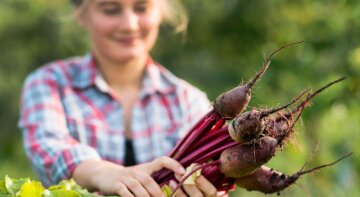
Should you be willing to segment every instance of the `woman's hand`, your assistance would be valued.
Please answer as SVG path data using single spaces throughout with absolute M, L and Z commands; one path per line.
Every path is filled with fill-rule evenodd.
M 205 177 L 201 176 L 199 176 L 195 181 L 196 185 L 185 185 L 185 184 L 181 187 L 185 190 L 183 191 L 182 189 L 178 189 L 175 194 L 176 197 L 184 197 L 188 196 L 193 197 L 216 197 L 217 195 L 217 190 L 213 184 L 208 181 Z M 171 180 L 173 181 L 170 181 L 170 186 L 173 190 L 175 189 L 177 185 L 175 181 Z M 176 178 L 181 181 L 181 177 L 177 175 L 176 174 Z
M 158 197 L 163 196 L 163 194 L 160 187 L 151 176 L 154 172 L 161 170 L 162 168 L 166 168 L 174 172 L 178 176 L 182 176 L 185 172 L 184 168 L 176 160 L 163 156 L 151 162 L 130 167 L 126 167 L 105 161 L 88 160 L 81 163 L 75 170 L 73 174 L 74 180 L 80 185 L 86 188 L 97 190 L 104 194 L 117 194 L 123 197 L 132 197 L 136 196 L 141 197 L 146 197 L 151 196 Z

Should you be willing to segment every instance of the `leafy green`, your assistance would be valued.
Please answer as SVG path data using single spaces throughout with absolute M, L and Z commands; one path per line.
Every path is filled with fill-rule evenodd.
M 34 181 L 28 181 L 23 184 L 20 190 L 17 194 L 17 196 L 26 197 L 38 197 L 42 195 L 45 190 L 45 189 L 40 182 Z
M 56 189 L 58 190 L 54 190 L 52 191 L 48 190 L 44 193 L 43 194 L 44 197 L 80 197 L 84 195 L 80 195 L 78 192 L 70 190 L 64 189 Z
M 171 193 L 172 195 L 172 189 L 167 185 L 165 185 L 161 187 L 163 193 L 165 197 L 170 197 Z
M 47 190 L 40 182 L 31 180 L 29 178 L 21 179 L 13 179 L 6 175 L 4 180 L 0 180 L 0 197 L 101 197 L 103 196 L 92 193 L 78 185 L 73 179 L 65 180 L 61 181 L 59 184 L 50 186 Z
M 25 182 L 29 182 L 31 180 L 27 178 L 25 179 L 21 179 L 15 180 L 17 179 L 11 179 L 10 177 L 6 176 L 5 177 L 5 186 L 7 190 L 8 193 L 14 195 L 19 191 Z
M 5 181 L 3 180 L 1 181 L 0 182 L 0 194 L 3 193 L 7 193 L 7 190 L 5 186 Z

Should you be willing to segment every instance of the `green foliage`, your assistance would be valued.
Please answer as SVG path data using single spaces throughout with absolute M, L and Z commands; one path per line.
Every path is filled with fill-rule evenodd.
M 0 196 L 23 197 L 101 197 L 103 196 L 88 192 L 87 190 L 82 188 L 78 185 L 72 179 L 68 180 L 62 180 L 59 184 L 51 186 L 48 189 L 44 188 L 40 182 L 31 180 L 29 178 L 21 179 L 13 179 L 7 176 L 6 175 L 4 180 L 0 181 Z
M 327 90 L 312 101 L 314 105 L 304 111 L 303 122 L 296 127 L 296 143 L 290 144 L 269 163 L 270 166 L 290 174 L 296 172 L 308 159 L 316 140 L 320 140 L 319 149 L 309 162 L 314 166 L 333 161 L 345 153 L 353 151 L 354 156 L 328 168 L 323 169 L 314 175 L 306 175 L 299 180 L 300 187 L 294 186 L 282 193 L 286 195 L 301 196 L 308 192 L 311 196 L 359 196 L 360 173 L 359 147 L 357 143 L 360 139 L 359 109 L 360 88 L 360 3 L 352 0 L 340 0 L 336 1 L 322 0 L 313 1 L 307 0 L 294 1 L 276 0 L 271 1 L 209 0 L 184 0 L 190 19 L 189 29 L 186 36 L 173 34 L 166 25 L 162 28 L 156 48 L 152 53 L 155 59 L 167 67 L 176 74 L 204 90 L 212 100 L 219 94 L 244 80 L 249 80 L 260 67 L 264 56 L 269 54 L 281 45 L 295 41 L 304 40 L 304 44 L 285 49 L 275 56 L 269 69 L 255 88 L 250 106 L 272 106 L 286 103 L 299 92 L 308 87 L 317 88 L 341 76 L 348 76 L 347 80 Z M 81 55 L 88 51 L 87 39 L 72 18 L 71 8 L 67 1 L 27 0 L 0 0 L 0 122 L 1 126 L 0 137 L 0 176 L 35 177 L 22 151 L 20 132 L 16 126 L 19 115 L 19 101 L 23 80 L 28 73 L 45 63 L 53 60 L 75 55 Z M 238 190 L 233 195 L 259 196 L 259 193 Z

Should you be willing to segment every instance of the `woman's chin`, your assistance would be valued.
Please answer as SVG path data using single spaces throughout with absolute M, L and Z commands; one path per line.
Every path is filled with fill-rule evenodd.
M 147 56 L 148 55 L 142 52 L 135 52 L 127 53 L 121 52 L 123 53 L 117 53 L 119 54 L 114 56 L 114 60 L 119 63 L 124 63 L 138 60 L 145 59 Z

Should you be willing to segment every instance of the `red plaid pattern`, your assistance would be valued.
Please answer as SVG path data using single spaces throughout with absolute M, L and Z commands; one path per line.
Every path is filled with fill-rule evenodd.
M 124 156 L 124 143 L 123 110 L 121 104 L 115 97 L 111 89 L 99 72 L 91 54 L 82 57 L 72 58 L 51 63 L 36 70 L 27 77 L 23 89 L 19 126 L 22 130 L 26 153 L 30 159 L 40 178 L 45 185 L 50 185 L 71 177 L 72 172 L 81 161 L 88 159 L 102 159 L 122 164 Z M 167 154 L 186 131 L 203 115 L 210 109 L 210 104 L 205 94 L 184 81 L 176 77 L 163 67 L 149 58 L 140 96 L 136 102 L 132 115 L 132 121 L 131 125 L 136 162 L 142 163 Z

